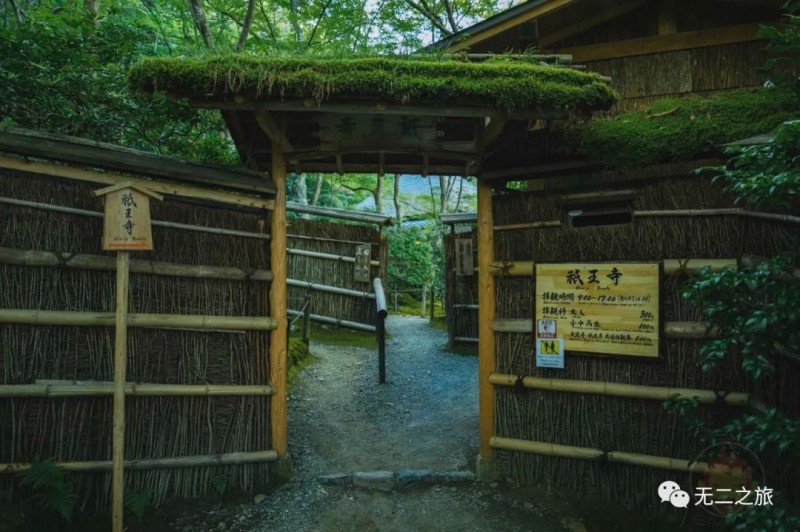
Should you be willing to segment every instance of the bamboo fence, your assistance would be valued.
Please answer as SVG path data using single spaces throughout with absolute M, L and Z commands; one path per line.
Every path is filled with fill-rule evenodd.
M 695 458 L 703 447 L 682 419 L 663 410 L 662 400 L 668 392 L 700 397 L 700 418 L 715 427 L 740 414 L 743 402 L 752 407 L 751 394 L 791 415 L 800 415 L 800 378 L 789 360 L 776 359 L 778 370 L 773 377 L 753 384 L 745 375 L 737 356 L 729 357 L 715 372 L 701 372 L 699 347 L 716 332 L 706 330 L 699 308 L 690 307 L 682 295 L 687 277 L 699 263 L 714 259 L 713 267 L 722 267 L 749 254 L 766 258 L 782 252 L 798 231 L 782 214 L 779 219 L 745 216 L 731 212 L 707 212 L 732 206 L 732 199 L 706 179 L 687 179 L 664 179 L 644 186 L 632 199 L 634 211 L 640 213 L 630 224 L 592 227 L 531 228 L 494 232 L 495 262 L 505 275 L 493 276 L 497 292 L 494 328 L 497 350 L 493 379 L 495 404 L 494 447 L 501 470 L 517 483 L 534 485 L 578 495 L 594 494 L 640 510 L 642 503 L 631 494 L 649 493 L 664 480 L 663 468 L 685 472 L 686 462 L 667 457 Z M 667 257 L 704 258 L 695 264 L 692 259 L 662 278 L 662 320 L 666 322 L 661 359 L 657 362 L 625 357 L 591 356 L 569 353 L 564 370 L 537 368 L 533 354 L 534 262 L 654 261 Z M 493 203 L 494 225 L 507 226 L 563 219 L 565 205 L 552 200 L 554 192 L 496 195 Z M 765 456 L 766 468 L 783 468 L 777 456 Z M 572 452 L 552 452 L 563 447 L 586 455 L 584 460 L 575 460 Z M 665 513 L 653 497 L 652 510 Z M 456 304 L 474 304 L 474 300 L 459 299 Z M 476 313 L 466 308 L 449 312 Z M 595 460 L 598 452 L 608 460 Z M 520 376 L 522 387 L 514 385 Z
M 456 273 L 455 239 L 473 239 L 473 249 L 476 249 L 476 235 L 474 231 L 459 233 L 453 233 L 446 235 L 444 239 L 445 259 L 445 296 L 444 300 L 447 329 L 451 346 L 459 344 L 470 345 L 476 343 L 478 324 L 477 304 L 478 300 L 477 285 L 477 275 L 467 276 L 461 276 Z M 478 264 L 476 259 L 473 264 Z
M 269 286 L 269 217 L 253 211 L 199 206 L 168 200 L 151 204 L 155 251 L 134 253 L 130 274 L 126 426 L 126 490 L 150 493 L 156 506 L 169 497 L 196 497 L 213 492 L 213 478 L 225 477 L 230 489 L 248 491 L 268 482 L 268 470 L 263 463 L 273 459 L 270 442 L 269 330 L 275 326 L 267 306 Z M 0 320 L 0 427 L 0 464 L 29 464 L 38 456 L 66 464 L 89 464 L 92 471 L 110 470 L 112 403 L 107 383 L 112 380 L 113 324 L 115 281 L 112 255 L 101 251 L 102 218 L 89 213 L 101 213 L 102 203 L 93 193 L 99 185 L 0 170 L 0 197 L 17 201 L 0 203 Z M 108 509 L 108 473 L 71 476 L 80 509 Z M 12 477 L 0 478 L 0 490 L 7 488 Z M 62 206 L 55 210 L 40 205 Z

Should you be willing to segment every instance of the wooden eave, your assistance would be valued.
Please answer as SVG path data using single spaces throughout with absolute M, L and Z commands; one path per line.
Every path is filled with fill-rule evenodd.
M 169 180 L 207 186 L 228 191 L 268 197 L 274 196 L 276 189 L 270 178 L 264 173 L 245 169 L 209 164 L 156 154 L 76 137 L 12 127 L 0 127 L 0 152 L 58 162 L 85 168 L 94 168 L 114 172 L 124 172 L 133 175 L 165 180 Z
M 417 102 L 407 105 L 365 99 L 337 98 L 319 104 L 312 99 L 251 99 L 239 95 L 223 99 L 190 98 L 190 104 L 195 107 L 220 109 L 244 164 L 249 168 L 267 171 L 270 167 L 273 141 L 281 142 L 288 169 L 295 172 L 352 173 L 412 173 L 424 175 L 476 175 L 482 171 L 482 162 L 507 125 L 528 123 L 540 119 L 556 120 L 569 118 L 566 112 L 537 106 L 510 113 L 488 106 L 471 103 L 443 105 L 432 102 Z M 573 115 L 589 116 L 591 109 L 574 111 Z

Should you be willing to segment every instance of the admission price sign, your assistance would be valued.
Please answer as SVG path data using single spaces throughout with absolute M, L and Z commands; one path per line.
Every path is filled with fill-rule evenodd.
M 660 316 L 660 278 L 661 268 L 659 263 L 580 263 L 536 264 L 535 312 L 537 320 L 555 320 L 558 338 L 563 338 L 565 349 L 569 351 L 657 358 L 659 354 Z

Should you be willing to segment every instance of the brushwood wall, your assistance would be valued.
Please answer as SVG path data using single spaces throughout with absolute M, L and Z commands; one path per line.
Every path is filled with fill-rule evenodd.
M 464 231 L 454 231 L 444 237 L 445 253 L 445 308 L 446 320 L 451 347 L 457 345 L 477 345 L 478 331 L 478 301 L 477 276 L 475 272 L 470 275 L 462 275 L 457 271 L 456 256 L 456 240 L 465 239 L 472 241 L 472 250 L 477 249 L 477 235 L 474 229 Z M 472 264 L 478 264 L 475 257 Z
M 328 221 L 320 221 L 292 218 L 288 222 L 288 304 L 290 311 L 301 312 L 306 296 L 310 296 L 312 317 L 327 318 L 327 323 L 348 322 L 374 328 L 377 319 L 372 280 L 377 277 L 386 280 L 386 266 L 388 258 L 388 244 L 377 226 L 358 225 Z M 371 261 L 369 281 L 356 280 L 354 261 L 357 247 L 365 244 L 370 246 L 370 257 Z M 312 252 L 318 255 L 303 254 L 303 252 Z
M 787 250 L 797 256 L 798 226 L 728 214 L 701 216 L 661 216 L 635 217 L 628 223 L 572 228 L 566 212 L 571 208 L 562 201 L 564 190 L 496 195 L 493 202 L 494 223 L 500 225 L 559 220 L 562 226 L 494 232 L 495 260 L 501 263 L 520 261 L 567 263 L 613 261 L 661 261 L 667 259 L 739 259 L 745 254 L 770 257 Z M 495 385 L 495 436 L 553 444 L 691 460 L 697 457 L 705 445 L 690 432 L 685 419 L 666 411 L 661 401 Z M 535 367 L 533 327 L 524 332 L 497 332 L 496 373 L 518 376 L 753 393 L 789 416 L 800 416 L 800 375 L 794 361 L 778 358 L 776 375 L 756 383 L 747 378 L 735 353 L 713 372 L 705 373 L 700 369 L 702 337 L 686 337 L 666 331 L 661 335 L 662 355 L 658 360 L 566 352 L 565 369 L 550 369 Z M 666 479 L 688 484 L 689 473 L 594 460 L 570 458 L 495 449 L 503 471 L 516 482 L 589 497 L 598 497 L 639 509 L 647 505 L 665 513 L 665 505 L 659 505 L 654 490 Z M 723 193 L 720 185 L 695 177 L 678 177 L 639 183 L 631 200 L 632 211 L 667 211 L 732 207 L 732 198 Z M 536 277 L 496 276 L 496 320 L 534 320 Z M 662 322 L 693 322 L 703 330 L 701 309 L 689 306 L 682 295 L 688 277 L 679 271 L 662 277 Z M 701 418 L 715 427 L 745 412 L 740 408 L 719 403 L 699 406 Z M 787 476 L 769 475 L 768 486 L 786 488 L 797 496 L 797 486 Z M 768 472 L 783 471 L 786 465 L 767 451 L 763 461 Z M 615 189 L 613 185 L 597 186 L 598 193 Z
M 167 198 L 163 202 L 151 201 L 155 252 L 132 252 L 132 259 L 176 264 L 230 267 L 243 274 L 240 279 L 177 277 L 132 271 L 130 278 L 130 313 L 230 316 L 269 316 L 269 282 L 252 274 L 269 270 L 269 214 L 191 204 Z M 0 308 L 99 313 L 115 312 L 115 272 L 70 266 L 68 261 L 84 255 L 114 257 L 101 249 L 103 218 L 0 203 L 0 248 L 7 250 L 33 250 L 59 253 L 61 264 L 41 266 L 0 263 Z M 230 453 L 255 453 L 270 450 L 269 396 L 132 396 L 127 396 L 126 460 L 221 456 Z M 224 385 L 265 385 L 269 383 L 269 330 L 228 331 L 155 328 L 130 328 L 128 334 L 128 381 L 133 383 Z M 112 444 L 112 397 L 108 395 L 93 397 L 3 397 L 0 401 L 0 464 L 17 464 L 51 457 L 56 462 L 110 461 Z M 0 384 L 72 383 L 76 381 L 113 382 L 114 327 L 0 323 Z M 126 493 L 149 493 L 156 506 L 168 496 L 194 497 L 213 492 L 220 481 L 230 489 L 249 490 L 268 481 L 268 469 L 264 462 L 154 469 L 125 467 Z M 102 213 L 102 200 L 93 193 L 102 186 L 0 169 L 0 197 Z M 80 508 L 108 508 L 110 472 L 71 474 Z M 250 236 L 238 236 L 156 225 L 155 221 L 245 232 Z M 13 483 L 12 475 L 0 475 L 0 483 Z

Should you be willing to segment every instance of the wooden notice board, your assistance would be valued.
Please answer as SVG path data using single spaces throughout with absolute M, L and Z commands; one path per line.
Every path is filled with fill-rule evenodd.
M 471 238 L 463 239 L 455 239 L 456 272 L 458 276 L 474 276 L 473 246 L 473 242 Z
M 565 339 L 565 351 L 658 358 L 659 344 L 661 329 L 660 302 L 661 263 L 580 263 L 536 264 L 535 320 L 556 320 L 556 337 Z
M 122 251 L 130 250 L 137 251 L 144 251 L 153 250 L 153 246 L 149 203 L 150 197 L 161 200 L 161 196 L 141 187 L 125 183 L 96 191 L 97 195 L 104 196 L 104 221 L 103 250 Z

